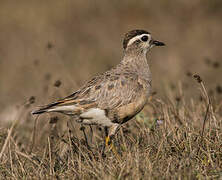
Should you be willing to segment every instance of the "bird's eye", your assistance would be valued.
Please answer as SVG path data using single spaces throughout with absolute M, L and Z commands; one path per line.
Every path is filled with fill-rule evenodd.
M 148 36 L 142 36 L 141 40 L 144 42 L 146 42 L 148 40 Z

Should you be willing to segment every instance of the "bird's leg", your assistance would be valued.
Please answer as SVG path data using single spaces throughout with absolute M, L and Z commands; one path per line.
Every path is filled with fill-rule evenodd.
M 108 135 L 108 127 L 106 127 L 104 128 L 105 134 L 105 146 L 108 147 L 109 145 L 110 137 Z
M 108 136 L 106 138 L 106 146 L 109 147 L 111 148 L 109 149 L 111 149 L 113 153 L 120 162 L 120 157 L 117 151 L 115 146 L 112 141 L 112 137 Z
M 93 130 L 91 125 L 89 125 L 90 127 L 90 133 L 91 131 L 90 139 L 90 143 L 93 144 L 92 141 L 93 134 Z
M 112 143 L 110 137 L 108 136 L 106 136 L 105 143 L 106 147 L 109 147 L 111 144 Z
M 108 138 L 108 128 L 106 127 L 104 127 L 105 137 L 105 143 L 103 145 L 102 152 L 102 156 L 105 157 L 106 157 L 105 153 L 105 149 L 107 145 L 108 141 L 107 142 Z
M 110 146 L 111 148 L 113 145 L 111 139 L 109 135 L 108 129 L 109 128 L 105 127 L 105 146 L 108 147 Z
M 106 126 L 105 128 L 105 136 L 106 134 L 105 142 L 105 146 L 110 148 L 114 154 L 117 158 L 119 161 L 120 159 L 120 157 L 112 141 L 112 139 L 114 136 L 113 134 L 112 136 L 108 134 L 111 134 L 108 132 L 108 128 Z
M 85 131 L 85 127 L 82 125 L 81 124 L 80 130 L 83 131 L 84 136 L 87 148 L 87 149 L 91 151 L 91 149 L 88 143 L 88 141 Z

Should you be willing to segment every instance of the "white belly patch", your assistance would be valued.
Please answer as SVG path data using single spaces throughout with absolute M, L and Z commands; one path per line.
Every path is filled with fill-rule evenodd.
M 82 123 L 85 124 L 91 124 L 105 126 L 109 127 L 113 125 L 114 123 L 105 115 L 105 111 L 101 109 L 97 108 L 92 108 L 90 109 L 86 112 L 83 113 L 79 116 L 83 119 Z

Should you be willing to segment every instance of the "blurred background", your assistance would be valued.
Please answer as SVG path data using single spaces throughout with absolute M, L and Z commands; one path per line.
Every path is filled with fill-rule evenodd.
M 16 108 L 25 103 L 33 95 L 37 101 L 30 109 L 41 104 L 46 104 L 59 98 L 70 94 L 90 78 L 96 74 L 103 72 L 116 65 L 121 59 L 123 54 L 122 41 L 124 34 L 128 31 L 134 29 L 144 29 L 150 32 L 155 39 L 165 42 L 167 46 L 160 48 L 153 48 L 148 56 L 153 76 L 153 88 L 159 97 L 164 97 L 167 88 L 175 89 L 180 83 L 186 97 L 191 97 L 198 93 L 197 86 L 190 74 L 197 73 L 204 79 L 207 89 L 212 93 L 222 94 L 222 69 L 221 65 L 222 59 L 221 43 L 222 39 L 222 0 L 180 0 L 176 1 L 170 0 L 166 1 L 162 0 L 156 1 L 140 0 L 142 1 L 125 0 L 121 1 L 117 0 L 110 1 L 90 0 L 83 1 L 79 0 L 20 0 L 19 2 L 10 0 L 1 0 L 0 7 L 0 122 L 9 121 L 16 117 Z

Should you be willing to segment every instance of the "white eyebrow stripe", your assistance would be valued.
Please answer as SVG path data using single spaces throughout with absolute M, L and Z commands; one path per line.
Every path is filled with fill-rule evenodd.
M 129 41 L 127 45 L 128 46 L 132 44 L 134 43 L 132 42 L 134 42 L 142 37 L 142 36 L 147 35 L 150 40 L 150 35 L 148 34 L 143 33 L 145 34 L 138 35 L 129 40 Z

